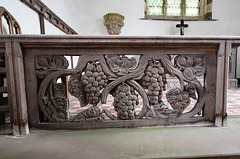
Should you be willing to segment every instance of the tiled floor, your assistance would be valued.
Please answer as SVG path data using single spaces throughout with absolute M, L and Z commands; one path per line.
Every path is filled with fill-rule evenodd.
M 240 117 L 240 88 L 235 89 L 233 88 L 229 89 L 228 90 L 227 105 L 227 111 L 228 115 L 239 115 Z
M 227 114 L 236 116 L 239 115 L 240 117 L 240 88 L 236 89 L 232 88 L 230 89 L 228 89 L 227 109 Z M 77 99 L 77 98 L 71 96 L 70 99 L 70 116 L 74 116 L 75 115 L 81 111 L 86 109 L 90 106 L 89 105 L 85 107 L 81 108 L 80 109 L 79 102 Z M 113 99 L 113 97 L 109 95 L 107 99 L 107 103 L 105 104 L 99 104 L 98 106 L 102 109 L 108 109 L 112 114 L 116 115 L 116 111 L 115 113 L 114 108 L 112 105 Z M 140 109 L 141 111 L 142 103 L 142 99 L 140 99 L 140 104 L 135 108 L 136 113 L 139 113 Z M 186 109 L 186 112 L 190 110 L 195 103 L 197 101 L 192 101 L 191 105 Z M 164 103 L 168 103 L 165 98 L 164 100 L 163 98 Z

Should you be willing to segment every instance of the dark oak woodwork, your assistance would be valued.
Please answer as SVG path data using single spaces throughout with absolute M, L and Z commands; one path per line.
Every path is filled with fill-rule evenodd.
M 8 105 L 1 105 L 0 108 L 0 112 L 3 112 L 10 111 L 10 109 Z
M 0 87 L 0 93 L 7 93 L 8 92 L 8 88 L 6 87 Z
M 6 72 L 6 68 L 0 68 L 0 74 L 5 74 Z
M 126 128 L 146 126 L 170 126 L 177 125 L 226 126 L 226 104 L 228 67 L 228 57 L 232 48 L 240 45 L 240 38 L 236 37 L 141 37 L 96 37 L 66 36 L 1 36 L 0 45 L 6 46 L 6 65 L 9 71 L 8 77 L 15 80 L 8 81 L 11 96 L 10 107 L 15 131 L 21 134 L 28 134 L 28 126 L 43 129 L 85 129 L 108 128 Z M 89 107 L 73 116 L 69 117 L 69 108 L 68 93 L 77 98 L 80 103 L 79 107 L 84 107 L 89 103 Z M 109 93 L 114 97 L 112 105 L 117 114 L 112 114 L 109 110 L 102 108 L 98 103 L 105 103 Z M 68 69 L 69 64 L 65 56 L 79 56 L 77 67 Z M 171 76 L 176 77 L 179 87 L 167 90 L 165 86 Z M 139 113 L 135 113 L 135 108 L 141 96 L 143 104 Z M 197 101 L 188 113 L 184 111 L 193 99 Z M 167 101 L 170 105 L 169 107 L 161 100 L 165 91 Z M 135 58 L 126 55 L 141 55 L 139 61 Z M 67 85 L 64 77 L 69 77 Z M 198 80 L 203 78 L 203 84 Z M 60 82 L 56 79 L 64 79 Z

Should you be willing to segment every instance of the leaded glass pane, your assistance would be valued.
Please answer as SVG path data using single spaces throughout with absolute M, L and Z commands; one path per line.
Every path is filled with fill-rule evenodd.
M 186 0 L 186 16 L 199 16 L 200 14 L 200 0 Z
M 182 4 L 182 0 L 167 0 L 167 16 L 181 16 L 182 10 L 181 8 Z
M 148 0 L 148 15 L 163 15 L 163 0 Z

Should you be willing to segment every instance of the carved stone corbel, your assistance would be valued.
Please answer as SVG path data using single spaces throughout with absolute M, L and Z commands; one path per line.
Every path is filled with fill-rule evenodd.
M 111 35 L 119 35 L 121 33 L 121 29 L 124 25 L 123 20 L 124 20 L 124 16 L 121 15 L 117 13 L 109 13 L 103 16 L 105 20 L 104 24 L 107 28 L 108 29 L 108 33 Z

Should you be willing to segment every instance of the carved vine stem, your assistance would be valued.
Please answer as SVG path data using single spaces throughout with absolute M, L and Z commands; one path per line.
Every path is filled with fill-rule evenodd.
M 120 77 L 119 77 L 114 81 L 109 84 L 102 92 L 101 100 L 102 98 L 102 103 L 106 103 L 107 96 L 110 91 L 119 84 L 123 81 L 125 81 L 129 79 L 135 78 L 139 78 L 140 75 L 141 77 L 143 73 L 145 68 L 146 68 L 148 61 L 149 60 L 151 59 L 145 56 L 142 56 L 139 63 L 139 67 L 135 70 L 127 75 Z
M 192 117 L 196 114 L 200 112 L 201 112 L 202 109 L 205 103 L 205 99 L 206 93 L 203 87 L 202 87 L 200 82 L 196 79 L 195 78 L 192 82 L 196 87 L 196 88 L 198 95 L 198 99 L 196 103 L 191 111 L 183 114 L 180 116 L 183 118 L 187 118 Z
M 72 70 L 60 70 L 62 71 L 57 71 L 45 77 L 40 86 L 38 96 L 38 103 L 40 108 L 43 113 L 44 111 L 44 115 L 46 115 L 50 122 L 54 122 L 55 120 L 51 118 L 47 112 L 46 113 L 45 107 L 43 102 L 44 102 L 43 100 L 47 90 L 49 87 L 50 85 L 52 88 L 52 82 L 50 81 L 55 81 L 60 77 L 64 75 L 66 76 L 69 75 L 75 71 Z M 51 94 L 53 93 L 51 92 L 50 92 Z
M 111 90 L 123 81 L 125 81 L 128 83 L 137 90 L 137 91 L 143 98 L 143 107 L 141 111 L 136 117 L 138 119 L 143 118 L 145 115 L 148 109 L 150 109 L 149 106 L 149 104 L 147 96 L 145 92 L 139 84 L 136 83 L 138 82 L 129 81 L 129 79 L 138 78 L 139 78 L 140 75 L 141 77 L 147 65 L 149 60 L 150 60 L 149 58 L 143 55 L 140 60 L 139 65 L 139 67 L 135 70 L 127 75 L 120 77 L 114 81 L 107 85 L 107 86 L 102 92 L 101 100 L 102 98 L 102 103 L 106 103 L 107 96 Z M 116 119 L 116 117 L 115 117 L 108 112 L 107 113 L 111 119 Z M 106 110 L 105 111 L 106 113 Z
M 159 56 L 156 56 L 155 59 L 160 59 L 164 68 L 168 73 L 169 75 L 174 76 L 174 75 L 178 78 L 180 83 L 180 88 L 182 92 L 184 89 L 184 84 L 183 79 L 184 81 L 184 75 L 183 77 L 182 72 L 175 68 L 167 56 L 168 55 L 163 55 Z
M 179 55 L 175 58 L 177 66 L 173 65 L 169 56 L 167 55 L 157 55 L 153 57 L 142 55 L 137 68 L 135 68 L 136 63 L 136 59 L 130 59 L 123 55 L 111 55 L 104 57 L 104 55 L 81 55 L 77 65 L 74 69 L 66 69 L 67 67 L 66 59 L 62 56 L 50 57 L 52 56 L 41 57 L 37 60 L 36 71 L 39 78 L 43 79 L 39 88 L 38 99 L 40 109 L 50 122 L 65 122 L 70 121 L 92 119 L 96 120 L 103 119 L 101 109 L 97 107 L 97 105 L 101 99 L 101 103 L 106 103 L 107 95 L 117 88 L 122 89 L 126 88 L 131 96 L 133 96 L 135 91 L 143 98 L 143 107 L 139 114 L 134 114 L 134 105 L 123 105 L 124 109 L 121 107 L 124 111 L 125 115 L 129 110 L 129 116 L 120 116 L 121 112 L 117 117 L 104 108 L 103 111 L 111 120 L 128 119 L 140 119 L 144 117 L 151 119 L 157 116 L 160 118 L 167 118 L 174 117 L 187 118 L 192 117 L 201 111 L 205 102 L 205 90 L 196 78 L 202 75 L 205 71 L 205 57 L 189 55 Z M 82 107 L 87 105 L 89 103 L 93 105 L 93 106 L 79 113 L 69 120 L 67 113 L 67 104 L 62 104 L 65 97 L 66 89 L 64 85 L 57 83 L 57 79 L 70 75 L 71 75 L 71 93 L 78 98 Z M 162 85 L 163 85 L 162 78 L 166 78 L 166 74 L 177 77 L 180 84 L 180 90 L 179 88 L 168 91 L 167 98 L 174 110 L 168 109 L 161 99 L 162 98 L 161 93 L 163 92 Z M 141 80 L 145 72 L 151 79 L 150 83 L 152 87 L 159 87 L 158 84 L 162 87 L 160 89 L 149 90 L 147 95 L 145 89 L 149 87 L 141 86 L 137 80 Z M 183 111 L 190 103 L 190 97 L 195 98 L 195 89 L 196 89 L 198 96 L 197 102 L 191 111 L 183 114 Z M 153 92 L 155 96 L 160 94 L 157 101 L 151 102 L 149 101 L 150 97 L 153 99 Z M 50 110 L 46 110 L 46 108 L 52 106 L 55 111 Z M 160 76 L 160 83 L 157 84 L 156 78 Z M 159 73 L 157 67 L 161 67 L 161 71 Z M 125 96 L 123 97 L 128 103 L 128 98 Z M 149 67 L 148 74 L 144 71 Z M 119 85 L 123 84 L 125 82 L 125 86 L 119 87 Z M 120 107 L 115 105 L 116 110 Z M 149 96 L 151 90 L 152 92 L 152 96 Z M 150 66 L 149 62 L 155 65 Z M 189 83 L 186 86 L 183 82 Z M 130 93 L 130 88 L 134 90 Z M 60 98 L 60 102 L 55 100 Z M 87 88 L 88 85 L 93 88 Z M 86 99 L 85 93 L 88 95 Z M 180 70 L 175 67 L 180 67 Z M 136 100 L 137 96 L 134 97 Z
M 164 66 L 164 67 L 170 75 L 174 76 L 174 75 L 178 78 L 180 83 L 180 88 L 182 92 L 184 89 L 184 81 L 189 83 L 193 83 L 196 87 L 196 88 L 198 95 L 198 99 L 192 110 L 190 112 L 184 113 L 180 116 L 183 118 L 193 117 L 193 116 L 201 111 L 204 105 L 205 101 L 205 90 L 202 86 L 201 84 L 196 78 L 193 80 L 192 81 L 184 77 L 181 71 L 175 68 L 169 59 L 166 55 L 156 55 L 155 59 L 161 59 L 161 61 Z
M 43 113 L 48 119 L 51 123 L 52 122 L 56 121 L 56 119 L 54 119 L 46 112 L 44 102 L 43 100 L 46 93 L 48 89 L 50 90 L 51 95 L 49 96 L 52 96 L 52 89 L 50 89 L 49 88 L 49 87 L 52 88 L 53 83 L 59 78 L 63 76 L 67 76 L 74 73 L 79 72 L 83 72 L 81 71 L 85 68 L 86 64 L 89 60 L 94 60 L 103 58 L 100 56 L 90 56 L 84 55 L 86 56 L 80 56 L 78 64 L 76 68 L 67 70 L 68 69 L 55 70 L 55 73 L 52 68 L 51 71 L 51 73 L 45 77 L 41 84 L 39 88 L 38 99 L 38 103 L 40 108 Z M 54 100 L 52 100 L 53 102 L 54 104 Z M 68 120 L 63 120 L 66 121 Z

